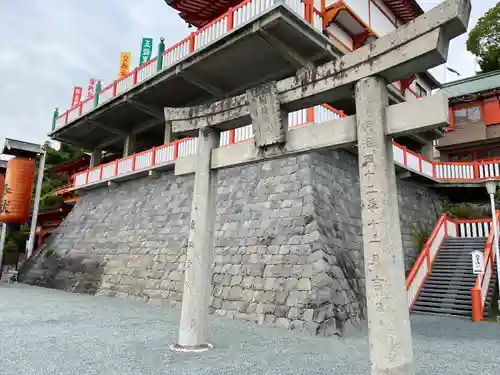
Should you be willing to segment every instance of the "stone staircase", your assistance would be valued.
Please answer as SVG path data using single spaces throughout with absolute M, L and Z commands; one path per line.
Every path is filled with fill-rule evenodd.
M 431 273 L 425 282 L 412 309 L 412 312 L 445 315 L 450 315 L 468 318 L 472 318 L 472 311 L 471 290 L 474 286 L 476 281 L 476 275 L 472 273 L 472 265 L 470 253 L 475 250 L 484 251 L 486 237 L 472 238 L 462 238 L 456 237 L 446 239 L 440 248 L 432 267 Z

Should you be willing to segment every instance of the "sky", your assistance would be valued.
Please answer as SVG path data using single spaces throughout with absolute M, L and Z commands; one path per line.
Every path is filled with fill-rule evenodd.
M 82 86 L 85 94 L 90 78 L 95 77 L 109 84 L 117 77 L 121 51 L 132 51 L 132 67 L 137 67 L 142 37 L 152 37 L 155 41 L 155 54 L 160 37 L 164 37 L 167 47 L 185 38 L 195 28 L 189 29 L 184 21 L 162 0 L 15 0 L 0 0 L 0 146 L 6 137 L 19 139 L 30 142 L 43 143 L 51 129 L 54 107 L 64 110 L 70 107 L 73 87 Z M 463 78 L 474 74 L 475 64 L 473 56 L 466 51 L 465 44 L 468 36 L 464 35 L 451 42 L 448 64 L 454 69 L 460 72 Z M 473 8 L 469 29 L 475 25 L 479 17 L 496 4 L 496 0 L 471 0 Z M 441 0 L 418 0 L 424 10 L 428 10 L 439 4 Z M 436 69 L 436 79 L 444 81 L 443 69 Z M 448 72 L 446 77 L 448 81 L 456 79 L 456 75 Z

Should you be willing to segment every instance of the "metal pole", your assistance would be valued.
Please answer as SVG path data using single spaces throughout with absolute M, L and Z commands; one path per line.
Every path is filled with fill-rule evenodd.
M 1 279 L 3 271 L 3 255 L 6 238 L 7 224 L 3 223 L 2 226 L 0 241 L 0 279 Z
M 499 249 L 498 240 L 499 236 L 498 229 L 496 213 L 494 193 L 490 193 L 490 199 L 492 214 L 492 222 L 494 229 L 494 240 L 495 260 L 497 268 L 497 276 L 499 292 L 499 298 L 500 296 L 500 272 Z M 500 297 L 498 301 L 499 309 L 500 307 Z
M 32 254 L 33 250 L 36 231 L 37 224 L 37 220 L 39 209 L 39 202 L 41 195 L 42 186 L 44 174 L 44 170 L 46 157 L 46 151 L 44 146 L 43 149 L 43 153 L 39 165 L 38 172 L 38 176 L 35 197 L 32 218 L 30 232 L 30 236 L 28 242 L 26 257 L 26 260 L 30 258 Z

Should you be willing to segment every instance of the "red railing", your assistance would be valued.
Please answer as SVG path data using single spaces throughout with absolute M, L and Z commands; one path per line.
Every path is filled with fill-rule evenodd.
M 394 161 L 408 169 L 440 182 L 448 182 L 452 181 L 463 182 L 479 182 L 494 179 L 500 179 L 500 160 L 463 162 L 447 162 L 433 161 L 417 153 L 410 150 L 406 147 L 393 142 Z
M 178 49 L 182 47 L 185 43 L 189 43 L 188 50 L 188 54 L 194 53 L 198 49 L 213 41 L 261 13 L 270 8 L 273 4 L 264 0 L 245 0 L 234 8 L 230 8 L 227 12 L 174 45 L 166 49 L 162 54 L 163 63 L 161 68 L 165 68 L 168 64 L 165 63 L 168 55 Z M 158 57 L 156 57 L 151 60 L 135 68 L 126 76 L 115 81 L 111 84 L 99 91 L 99 104 L 117 96 L 117 85 L 133 76 L 130 87 L 127 86 L 122 92 L 152 76 L 156 74 L 156 70 L 150 74 L 145 74 L 145 78 L 141 76 L 141 72 L 147 69 L 151 69 L 150 65 L 157 61 Z M 55 129 L 59 128 L 74 120 L 83 114 L 89 112 L 93 107 L 86 111 L 82 112 L 83 102 L 55 117 Z M 314 24 L 313 10 L 322 17 L 322 13 L 314 9 L 312 0 L 285 0 L 285 4 L 292 8 L 297 8 L 297 4 L 303 4 L 305 10 L 302 16 L 309 24 Z M 213 26 L 227 17 L 227 29 L 222 31 L 215 32 L 211 40 L 204 40 L 200 47 L 196 48 L 196 40 L 205 33 Z M 239 24 L 235 26 L 235 17 L 238 11 L 254 1 L 255 5 L 251 12 L 245 13 L 244 18 L 239 17 Z M 73 118 L 70 118 L 73 110 L 78 107 L 80 108 L 77 115 Z M 101 98 L 101 95 L 111 88 L 113 86 L 113 91 L 111 95 L 107 94 Z M 185 56 L 173 58 L 174 64 Z M 87 100 L 93 100 L 92 97 Z M 214 29 L 219 29 L 215 26 Z
M 446 215 L 442 215 L 436 224 L 429 238 L 426 242 L 420 254 L 410 272 L 407 278 L 406 283 L 408 308 L 411 309 L 415 301 L 431 270 L 432 264 L 441 245 L 447 236 L 457 236 L 456 224 L 451 221 Z
M 51 193 L 51 195 L 61 195 L 69 191 L 74 188 L 74 183 L 70 183 L 66 185 L 65 185 L 53 190 Z
M 484 273 L 477 275 L 475 286 L 471 291 L 472 303 L 472 321 L 483 321 L 485 304 L 491 284 L 494 279 L 495 265 L 494 230 L 490 230 L 488 238 L 484 248 Z M 497 227 L 500 222 L 500 211 L 496 211 L 497 223 Z
M 74 182 L 71 188 L 80 187 L 90 184 L 112 179 L 116 177 L 129 174 L 159 166 L 174 163 L 179 157 L 191 155 L 196 152 L 196 138 L 186 138 L 181 140 L 177 140 L 168 144 L 137 153 L 130 156 L 107 163 L 76 174 L 72 177 Z

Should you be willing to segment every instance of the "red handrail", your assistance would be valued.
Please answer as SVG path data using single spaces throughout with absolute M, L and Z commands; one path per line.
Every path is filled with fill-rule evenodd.
M 428 270 L 430 270 L 431 263 L 430 254 L 430 248 L 436 237 L 442 225 L 446 225 L 448 218 L 446 214 L 442 214 L 434 228 L 430 236 L 426 242 L 420 254 L 410 272 L 407 278 L 406 283 L 407 290 L 412 283 L 415 277 L 418 272 L 420 267 L 425 260 L 427 260 L 428 266 Z
M 484 274 L 478 274 L 476 278 L 475 287 L 471 289 L 472 307 L 472 321 L 482 321 L 484 314 L 484 305 L 482 299 L 482 287 L 484 280 Z M 495 261 L 495 252 L 493 248 L 493 243 L 495 235 L 495 231 L 492 226 L 489 235 L 484 247 L 484 269 L 488 268 L 488 262 L 491 269 L 491 273 L 490 278 L 487 282 L 491 283 L 494 278 L 493 274 L 495 271 L 494 263 Z M 497 210 L 496 212 L 497 222 L 497 226 L 500 221 L 500 210 Z M 489 290 L 489 286 L 486 292 Z

